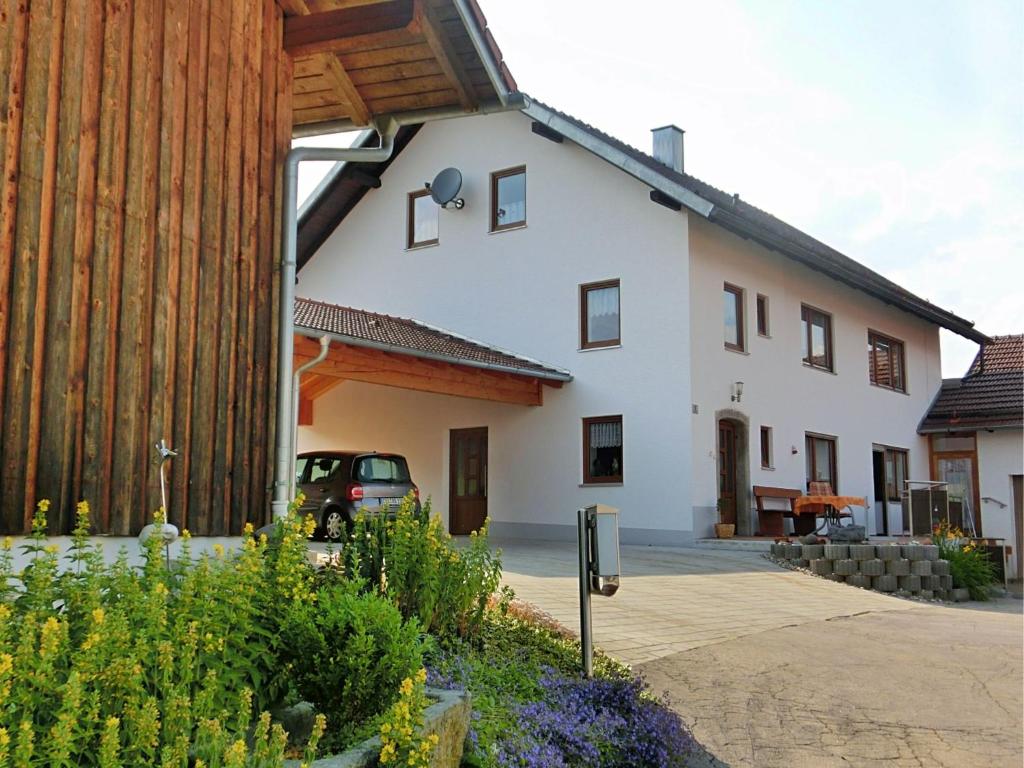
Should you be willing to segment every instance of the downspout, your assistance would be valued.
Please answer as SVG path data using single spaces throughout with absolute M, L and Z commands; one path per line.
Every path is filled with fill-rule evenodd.
M 330 338 L 327 334 L 319 338 L 321 347 L 320 351 L 316 357 L 295 369 L 292 381 L 292 423 L 297 427 L 292 432 L 289 454 L 290 460 L 288 498 L 293 499 L 296 493 L 297 435 L 298 416 L 299 408 L 301 375 L 320 364 L 329 354 Z
M 394 119 L 387 119 L 374 125 L 380 137 L 380 146 L 376 148 L 320 148 L 310 147 L 292 148 L 286 157 L 283 172 L 282 199 L 281 268 L 279 302 L 277 398 L 274 475 L 271 508 L 273 519 L 279 519 L 287 513 L 290 485 L 294 478 L 289 476 L 292 460 L 289 454 L 293 444 L 293 434 L 296 428 L 293 413 L 292 373 L 294 346 L 293 331 L 296 270 L 298 165 L 305 161 L 333 161 L 382 162 L 388 160 L 392 154 L 398 126 Z

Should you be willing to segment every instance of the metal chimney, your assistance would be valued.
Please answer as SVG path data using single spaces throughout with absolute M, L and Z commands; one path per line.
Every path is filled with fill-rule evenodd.
M 653 155 L 654 159 L 682 174 L 684 167 L 683 143 L 684 131 L 673 124 L 653 129 Z

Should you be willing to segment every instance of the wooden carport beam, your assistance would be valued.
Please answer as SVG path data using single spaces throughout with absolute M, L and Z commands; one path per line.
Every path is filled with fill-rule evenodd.
M 333 86 L 333 90 L 344 98 L 350 106 L 350 117 L 355 125 L 365 126 L 370 124 L 371 116 L 369 108 L 357 89 L 351 78 L 334 53 L 324 53 L 319 56 L 322 63 L 324 78 Z
M 441 30 L 441 23 L 434 10 L 426 0 L 414 0 L 413 22 L 418 22 L 421 31 L 430 49 L 446 77 L 455 89 L 462 107 L 467 110 L 472 110 L 475 106 L 472 90 L 471 82 L 462 65 L 457 53 Z
M 542 381 L 534 377 L 507 375 L 474 367 L 435 361 L 422 360 L 413 356 L 345 344 L 334 341 L 327 358 L 315 368 L 317 377 L 329 377 L 407 389 L 515 404 L 540 406 L 543 402 Z M 295 365 L 314 358 L 320 348 L 315 341 L 302 336 L 295 336 Z
M 407 3 L 391 1 L 366 6 L 340 9 L 285 18 L 284 24 L 283 45 L 286 52 L 294 57 L 307 56 L 324 53 L 341 53 L 411 44 L 422 41 L 420 26 Z

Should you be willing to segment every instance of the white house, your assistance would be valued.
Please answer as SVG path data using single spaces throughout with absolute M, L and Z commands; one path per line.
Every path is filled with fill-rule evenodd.
M 993 336 L 990 343 L 984 344 L 964 377 L 945 381 L 918 430 L 929 437 L 933 479 L 947 482 L 958 487 L 965 501 L 956 502 L 958 506 L 966 504 L 968 516 L 973 511 L 972 521 L 979 536 L 1004 540 L 1012 550 L 1006 564 L 1008 577 L 1021 579 L 1024 562 L 1020 556 L 1024 541 L 1024 429 L 1024 334 Z M 965 518 L 964 510 L 959 509 L 959 519 Z
M 857 516 L 875 534 L 900 534 L 906 528 L 898 493 L 906 478 L 929 476 L 928 442 L 916 429 L 941 385 L 939 331 L 942 326 L 979 342 L 986 339 L 971 323 L 925 301 L 765 212 L 683 173 L 682 131 L 672 126 L 655 130 L 653 157 L 529 98 L 523 111 L 456 119 L 401 133 L 396 156 L 384 167 L 347 165 L 328 178 L 301 216 L 299 297 L 409 319 L 480 342 L 511 358 L 540 361 L 562 379 L 537 388 L 539 406 L 500 402 L 405 389 L 399 379 L 368 378 L 308 393 L 318 396 L 299 433 L 299 449 L 356 448 L 401 452 L 408 457 L 415 480 L 459 532 L 473 474 L 474 504 L 483 503 L 498 536 L 572 537 L 576 509 L 596 501 L 620 508 L 623 541 L 676 545 L 711 535 L 719 501 L 742 535 L 759 531 L 750 489 L 756 485 L 805 489 L 810 478 L 830 482 L 837 493 L 868 497 L 870 507 Z M 437 207 L 424 187 L 445 166 L 461 170 L 463 207 Z M 298 331 L 358 346 L 367 340 L 297 316 Z

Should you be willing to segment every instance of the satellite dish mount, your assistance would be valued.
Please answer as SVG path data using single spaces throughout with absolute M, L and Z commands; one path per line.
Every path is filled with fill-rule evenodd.
M 438 173 L 432 182 L 427 182 L 424 186 L 429 191 L 432 198 L 441 208 L 446 209 L 450 207 L 460 210 L 464 207 L 465 203 L 463 198 L 458 197 L 462 183 L 462 174 L 457 168 L 449 167 Z

